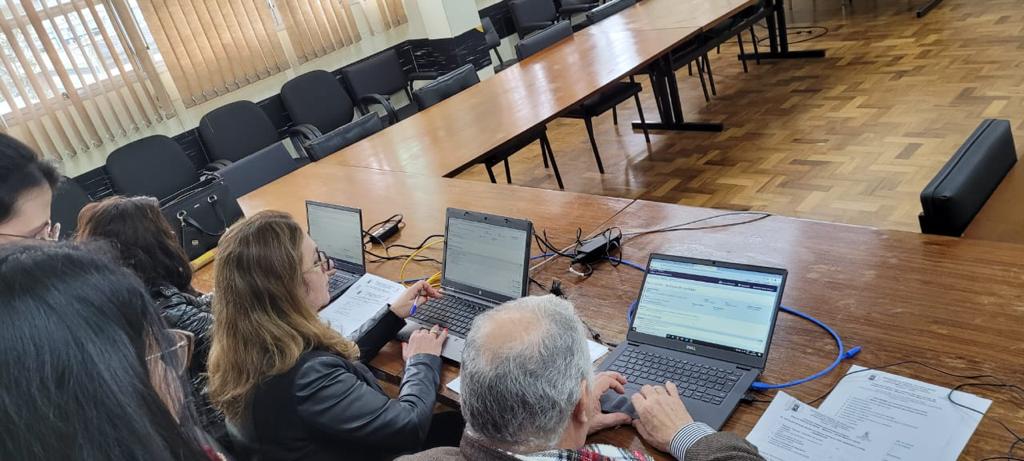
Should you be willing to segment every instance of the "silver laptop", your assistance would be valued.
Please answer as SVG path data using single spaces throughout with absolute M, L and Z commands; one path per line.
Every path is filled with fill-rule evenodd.
M 429 301 L 417 307 L 415 314 L 407 320 L 407 326 L 399 334 L 399 338 L 404 340 L 414 331 L 421 328 L 429 328 L 436 324 L 449 329 L 449 335 L 441 356 L 460 363 L 465 338 L 475 317 L 480 313 L 507 301 L 525 296 L 528 291 L 528 276 L 532 225 L 530 221 L 449 208 L 447 212 L 442 278 L 443 298 Z
M 336 270 L 329 280 L 330 300 L 334 301 L 366 273 L 363 239 L 362 217 L 360 209 L 306 200 L 306 205 L 308 230 L 310 236 L 331 261 Z
M 598 369 L 616 371 L 626 376 L 629 383 L 628 393 L 645 384 L 663 384 L 669 380 L 676 384 L 688 410 L 695 420 L 719 429 L 732 413 L 747 390 L 764 369 L 787 274 L 786 270 L 666 255 L 651 254 L 638 300 L 631 317 L 626 339 L 602 363 Z

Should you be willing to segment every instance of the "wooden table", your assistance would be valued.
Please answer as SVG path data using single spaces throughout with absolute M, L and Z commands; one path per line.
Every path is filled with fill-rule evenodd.
M 1024 318 L 1024 246 L 875 229 L 779 217 L 773 217 L 754 223 L 720 229 L 654 234 L 625 241 L 623 258 L 644 265 L 650 252 L 657 252 L 787 268 L 790 272 L 783 303 L 808 313 L 837 329 L 847 346 L 863 346 L 860 356 L 840 367 L 844 371 L 850 363 L 874 366 L 906 360 L 920 360 L 951 372 L 965 374 L 990 373 L 1015 384 L 1024 382 L 1024 344 L 1018 340 Z M 566 272 L 567 262 L 555 260 L 534 276 L 543 284 L 559 277 L 576 303 L 582 317 L 608 341 L 620 342 L 626 332 L 626 309 L 637 294 L 643 273 L 620 264 L 617 269 L 603 263 L 589 280 L 578 282 Z M 763 381 L 786 382 L 815 372 L 832 362 L 836 354 L 832 338 L 818 327 L 790 315 L 780 314 Z M 1005 453 L 1013 438 L 992 419 L 997 418 L 1016 430 L 1024 426 L 1019 398 L 1008 392 L 970 390 L 995 400 L 964 452 L 964 458 L 976 459 Z M 627 231 L 673 224 L 722 213 L 714 210 L 638 201 L 607 223 Z M 766 405 L 742 404 L 724 428 L 744 436 L 758 420 Z M 928 371 L 922 367 L 906 366 L 889 370 L 894 373 L 949 387 L 965 381 Z M 823 393 L 841 375 L 835 371 L 826 378 L 786 390 L 799 399 L 809 402 Z M 632 429 L 621 429 L 596 435 L 593 440 L 641 449 L 643 444 Z M 716 223 L 741 221 L 745 218 L 724 218 Z
M 627 9 L 589 28 L 601 31 L 614 30 L 632 30 L 636 31 L 665 29 L 690 28 L 710 29 L 744 9 L 757 3 L 758 0 L 707 0 L 696 2 L 673 0 L 643 0 L 633 7 Z
M 975 217 L 964 234 L 964 238 L 988 240 L 1024 244 L 1024 167 L 1018 164 L 1010 171 L 979 213 Z

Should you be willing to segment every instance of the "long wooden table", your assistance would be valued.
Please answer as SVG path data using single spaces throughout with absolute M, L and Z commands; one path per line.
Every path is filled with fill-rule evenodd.
M 988 240 L 1024 244 L 1024 167 L 1018 164 L 1010 171 L 979 213 L 975 217 L 964 234 L 964 238 Z
M 870 366 L 916 359 L 959 374 L 991 373 L 1009 382 L 1024 382 L 1024 344 L 1015 341 L 1024 316 L 1024 246 L 978 240 L 958 239 L 770 216 L 758 222 L 717 229 L 647 235 L 626 240 L 622 257 L 642 265 L 652 251 L 788 268 L 791 272 L 783 303 L 811 314 L 838 330 L 847 344 L 865 348 L 853 362 Z M 304 200 L 309 199 L 362 207 L 366 224 L 402 212 L 407 224 L 396 241 L 414 245 L 427 235 L 443 232 L 444 208 L 451 206 L 531 219 L 538 230 L 545 230 L 557 244 L 568 244 L 575 238 L 577 226 L 588 236 L 615 225 L 626 232 L 675 224 L 721 213 L 715 210 L 380 171 L 314 163 L 249 194 L 240 201 L 247 215 L 266 208 L 287 211 L 304 224 Z M 607 341 L 620 342 L 625 333 L 627 305 L 635 298 L 643 274 L 623 265 L 599 264 L 591 278 L 582 281 L 568 272 L 566 260 L 552 260 L 532 274 L 543 284 L 560 279 L 583 319 Z M 813 373 L 833 360 L 835 353 L 831 338 L 817 327 L 788 315 L 780 315 L 764 379 L 771 382 L 786 381 Z M 1024 414 L 1008 393 L 973 390 L 995 401 L 963 455 L 973 459 L 1005 452 L 1011 437 L 992 420 L 996 418 L 1015 428 L 1024 427 Z M 372 363 L 386 381 L 399 382 L 404 369 L 398 344 L 393 341 Z M 765 406 L 743 404 L 724 428 L 744 435 L 758 419 Z M 630 427 L 595 434 L 592 440 L 639 448 L 644 444 Z M 950 387 L 961 381 L 908 365 L 890 371 Z M 839 377 L 838 373 L 790 390 L 798 399 L 813 400 Z M 394 279 L 398 277 L 399 262 L 370 264 L 370 272 Z M 212 290 L 212 266 L 198 271 L 197 286 Z M 406 276 L 425 276 L 437 270 L 436 265 L 419 264 Z M 457 407 L 459 396 L 443 387 L 438 401 Z M 459 374 L 456 366 L 445 365 L 441 382 L 446 383 Z M 707 225 L 747 219 L 731 216 Z M 534 285 L 531 294 L 542 294 Z

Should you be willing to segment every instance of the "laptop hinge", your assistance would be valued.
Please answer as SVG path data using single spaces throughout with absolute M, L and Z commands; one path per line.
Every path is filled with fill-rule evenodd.
M 462 290 L 456 288 L 448 287 L 443 287 L 444 291 L 447 293 L 452 293 L 462 298 L 466 298 L 481 304 L 492 306 L 496 305 L 500 303 L 492 299 L 487 298 Z
M 751 368 L 746 366 L 740 365 L 736 365 L 736 368 L 740 370 L 747 371 L 749 371 L 753 369 Z

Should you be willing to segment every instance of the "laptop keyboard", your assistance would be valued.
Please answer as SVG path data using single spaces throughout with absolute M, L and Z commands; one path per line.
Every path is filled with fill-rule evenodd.
M 343 290 L 354 283 L 357 278 L 355 275 L 339 271 L 336 271 L 329 279 L 329 292 L 332 296 Z
M 676 384 L 682 397 L 700 401 L 719 406 L 743 374 L 735 369 L 724 369 L 686 360 L 681 360 L 664 355 L 643 351 L 638 348 L 628 347 L 623 352 L 608 369 L 623 374 L 629 382 L 640 384 L 663 384 L 669 380 Z
M 425 324 L 430 325 L 436 324 L 449 329 L 449 332 L 461 337 L 466 337 L 473 320 L 477 315 L 487 309 L 486 307 L 467 300 L 451 296 L 447 296 L 439 299 L 433 299 L 422 305 L 419 305 L 413 318 Z

